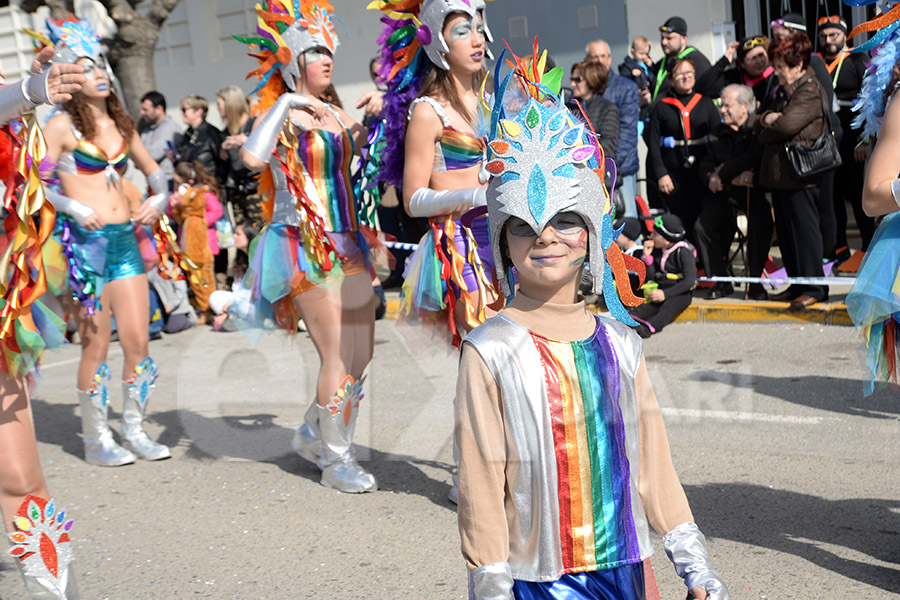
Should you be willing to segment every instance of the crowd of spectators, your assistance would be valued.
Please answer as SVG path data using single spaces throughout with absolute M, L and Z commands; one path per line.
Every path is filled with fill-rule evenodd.
M 654 61 L 653 41 L 641 35 L 633 39 L 629 53 L 614 70 L 609 44 L 599 39 L 586 45 L 584 61 L 571 66 L 570 85 L 573 111 L 591 123 L 607 155 L 616 157 L 620 180 L 616 190 L 617 215 L 632 233 L 639 227 L 638 241 L 653 239 L 655 215 L 676 215 L 687 245 L 695 250 L 698 273 L 711 277 L 764 276 L 773 240 L 777 240 L 787 277 L 824 277 L 828 263 L 857 265 L 870 241 L 876 224 L 862 212 L 861 191 L 868 145 L 852 125 L 852 104 L 860 90 L 867 56 L 847 53 L 847 23 L 837 15 L 820 18 L 812 39 L 802 16 L 790 13 L 771 22 L 772 38 L 755 31 L 732 43 L 714 63 L 689 42 L 687 21 L 672 16 L 659 27 L 659 48 L 663 55 Z M 831 134 L 839 144 L 841 161 L 817 176 L 801 178 L 791 167 L 785 148 L 794 144 L 807 147 Z M 802 310 L 829 298 L 827 285 L 792 285 L 771 297 L 760 283 L 753 283 L 744 292 L 750 299 L 788 301 L 791 310 Z M 848 202 L 860 233 L 862 251 L 853 255 L 847 242 Z M 721 280 L 702 292 L 707 298 L 716 299 L 733 295 L 734 285 Z M 733 272 L 739 216 L 747 220 L 738 240 L 743 244 L 744 272 Z M 649 303 L 659 303 L 664 295 L 646 288 Z M 642 166 L 638 157 L 638 138 L 646 145 L 646 157 Z M 645 186 L 635 185 L 641 165 L 646 176 Z

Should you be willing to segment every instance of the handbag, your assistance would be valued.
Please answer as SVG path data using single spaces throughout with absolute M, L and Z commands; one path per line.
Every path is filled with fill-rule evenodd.
M 842 166 L 842 162 L 837 143 L 834 137 L 834 133 L 828 125 L 827 117 L 828 113 L 824 95 L 820 89 L 820 99 L 822 103 L 823 117 L 825 124 L 825 129 L 812 146 L 807 146 L 801 143 L 785 143 L 785 150 L 793 178 L 801 181 Z

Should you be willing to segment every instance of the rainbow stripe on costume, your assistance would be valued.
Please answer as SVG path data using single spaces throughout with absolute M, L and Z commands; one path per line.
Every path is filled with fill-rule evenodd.
M 444 165 L 447 171 L 472 167 L 478 165 L 482 159 L 486 145 L 483 139 L 457 130 L 452 127 L 444 127 L 439 143 Z
M 298 136 L 298 156 L 305 168 L 307 193 L 314 187 L 316 193 L 314 198 L 320 215 L 324 220 L 325 230 L 331 232 L 351 232 L 358 230 L 358 220 L 356 202 L 351 181 L 350 168 L 355 150 L 355 144 L 348 130 L 344 129 L 341 133 L 334 133 L 320 129 L 303 131 Z
M 89 140 L 81 139 L 72 153 L 78 174 L 94 174 L 104 171 L 109 165 L 121 174 L 127 166 L 130 155 L 130 149 L 126 139 L 119 151 L 113 158 L 109 158 L 101 148 Z
M 556 342 L 531 333 L 531 338 L 541 357 L 549 405 L 555 451 L 559 498 L 559 529 L 564 571 L 570 573 L 591 570 L 598 564 L 611 566 L 640 561 L 640 551 L 630 505 L 629 482 L 631 471 L 625 448 L 625 433 L 620 406 L 611 399 L 619 397 L 618 363 L 605 335 L 596 335 L 586 342 Z M 616 377 L 603 377 L 611 371 L 615 371 Z

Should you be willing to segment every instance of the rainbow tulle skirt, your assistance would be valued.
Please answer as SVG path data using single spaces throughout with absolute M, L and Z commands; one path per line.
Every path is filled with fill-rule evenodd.
M 896 212 L 885 217 L 876 232 L 858 272 L 856 281 L 846 300 L 847 310 L 854 323 L 864 336 L 860 352 L 868 377 L 864 384 L 864 395 L 869 395 L 874 391 L 875 383 L 885 384 L 890 383 L 896 388 L 900 382 L 900 317 L 900 213 Z
M 454 309 L 460 302 L 465 308 L 465 325 L 469 330 L 482 323 L 485 317 L 484 307 L 498 300 L 499 294 L 493 280 L 494 264 L 486 218 L 476 218 L 471 228 L 466 227 L 458 220 L 432 221 L 430 231 L 424 236 L 411 256 L 404 272 L 400 314 L 402 319 L 426 326 L 445 324 L 454 346 L 458 346 L 461 340 Z
M 65 322 L 45 305 L 40 299 L 31 304 L 30 315 L 21 316 L 16 320 L 13 335 L 4 340 L 0 340 L 4 360 L 0 361 L 0 372 L 11 377 L 36 377 L 39 363 L 44 350 L 56 347 L 66 342 L 64 335 L 66 328 Z M 0 310 L 6 302 L 0 297 Z

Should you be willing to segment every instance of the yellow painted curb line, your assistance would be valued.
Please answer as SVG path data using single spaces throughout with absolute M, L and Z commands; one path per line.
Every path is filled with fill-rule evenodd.
M 820 303 L 801 311 L 788 311 L 789 303 L 784 302 L 726 301 L 717 302 L 698 300 L 692 303 L 675 321 L 752 323 L 757 322 L 810 322 L 831 325 L 852 325 L 844 303 L 827 304 Z M 387 299 L 385 319 L 398 319 L 400 306 L 399 299 Z M 595 312 L 601 312 L 591 305 L 589 309 Z

